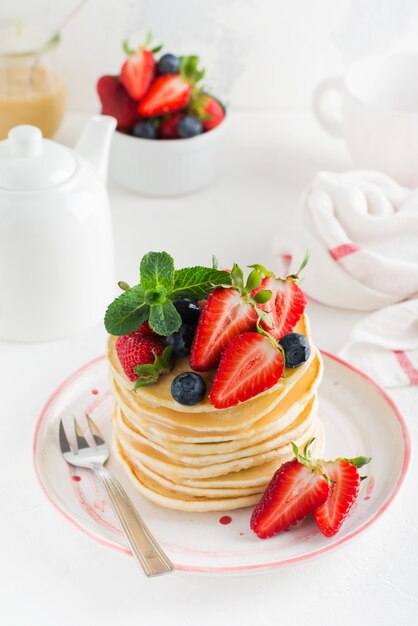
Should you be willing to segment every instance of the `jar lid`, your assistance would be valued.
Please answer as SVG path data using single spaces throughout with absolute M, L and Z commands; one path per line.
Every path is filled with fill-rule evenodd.
M 77 162 L 74 153 L 68 148 L 52 141 L 43 138 L 41 131 L 36 126 L 22 125 L 9 130 L 8 139 L 0 142 L 0 188 L 19 191 L 25 191 L 46 189 L 61 184 L 73 175 L 77 166 Z

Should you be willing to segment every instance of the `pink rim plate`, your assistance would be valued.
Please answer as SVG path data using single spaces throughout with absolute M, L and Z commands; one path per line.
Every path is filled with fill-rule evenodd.
M 404 419 L 397 407 L 387 393 L 372 379 L 363 372 L 337 356 L 322 350 L 322 355 L 332 360 L 353 372 L 369 383 L 391 408 L 400 428 L 403 442 L 403 460 L 397 481 L 388 497 L 374 514 L 364 523 L 332 544 L 296 557 L 283 560 L 259 564 L 249 565 L 218 567 L 196 566 L 188 564 L 174 563 L 176 569 L 190 572 L 235 573 L 282 567 L 286 565 L 295 564 L 324 554 L 339 547 L 362 533 L 377 521 L 395 499 L 404 480 L 408 469 L 411 453 L 411 445 L 409 433 Z M 129 550 L 116 543 L 107 540 L 86 528 L 80 523 L 52 498 L 38 468 L 37 459 L 37 453 L 39 441 L 39 434 L 51 406 L 67 387 L 71 385 L 82 373 L 106 358 L 102 355 L 87 363 L 77 370 L 70 376 L 55 390 L 46 403 L 36 423 L 33 440 L 33 456 L 35 471 L 40 485 L 47 498 L 56 509 L 82 532 L 102 545 L 126 554 L 131 555 Z

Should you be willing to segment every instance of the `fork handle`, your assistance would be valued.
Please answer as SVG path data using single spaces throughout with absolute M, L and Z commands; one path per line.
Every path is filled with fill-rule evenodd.
M 126 492 L 113 475 L 105 467 L 101 467 L 95 470 L 107 492 L 119 521 L 122 530 L 130 548 L 135 558 L 141 567 L 145 575 L 148 577 L 171 572 L 174 568 L 170 560 L 149 530 L 141 517 L 134 507 Z

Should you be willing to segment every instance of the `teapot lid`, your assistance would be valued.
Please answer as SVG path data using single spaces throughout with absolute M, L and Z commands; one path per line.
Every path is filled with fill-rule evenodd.
M 33 191 L 45 189 L 61 184 L 73 175 L 77 167 L 77 161 L 73 152 L 66 147 L 52 141 L 44 139 L 39 128 L 29 125 L 21 125 L 9 130 L 8 139 L 0 142 L 0 188 L 19 191 Z

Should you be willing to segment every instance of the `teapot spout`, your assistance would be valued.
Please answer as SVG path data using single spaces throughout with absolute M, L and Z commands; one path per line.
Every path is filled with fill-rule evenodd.
M 111 116 L 101 115 L 95 115 L 87 122 L 75 147 L 75 151 L 90 162 L 104 182 L 106 181 L 109 158 L 111 139 L 117 123 L 115 118 Z

